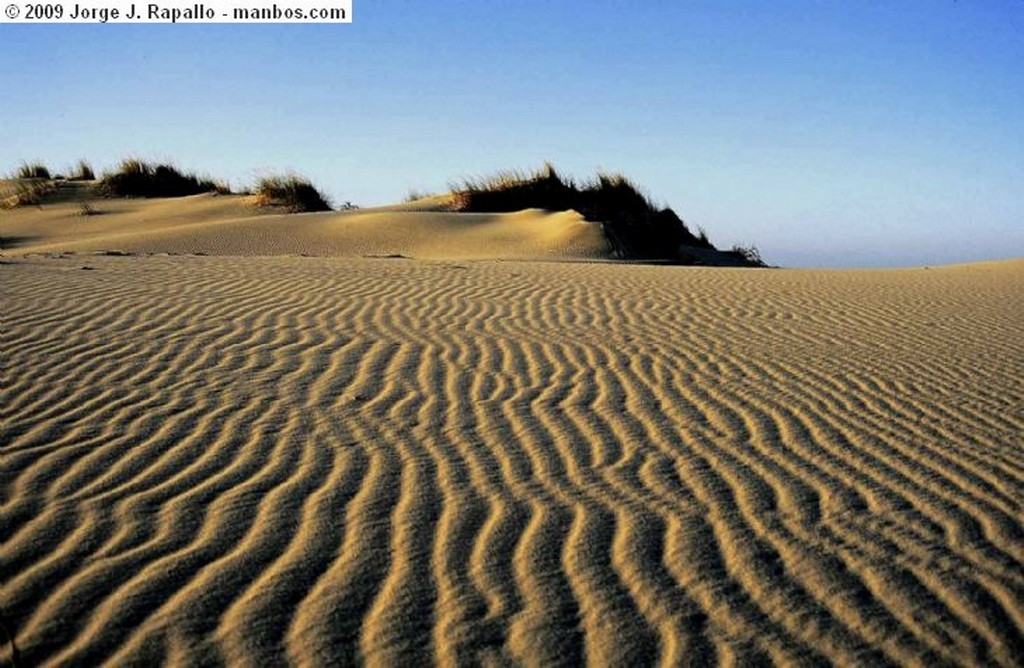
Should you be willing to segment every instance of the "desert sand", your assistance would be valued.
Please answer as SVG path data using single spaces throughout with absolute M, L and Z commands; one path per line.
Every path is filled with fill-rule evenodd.
M 0 663 L 23 665 L 509 665 L 839 664 L 844 665 L 1022 665 L 1024 652 L 1024 260 L 901 270 L 748 270 L 611 263 L 599 226 L 572 213 L 450 214 L 431 203 L 342 213 L 288 215 L 257 213 L 242 197 L 205 195 L 177 200 L 95 201 L 96 216 L 77 216 L 77 201 L 0 212 L 0 354 Z

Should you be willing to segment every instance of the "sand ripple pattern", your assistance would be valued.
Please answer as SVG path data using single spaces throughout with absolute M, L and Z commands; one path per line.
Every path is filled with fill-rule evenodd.
M 734 271 L 580 263 L 437 262 L 385 259 L 89 257 L 86 272 L 81 257 L 24 259 L 0 266 L 3 307 L 0 421 L 0 610 L 7 633 L 0 660 L 25 665 L 479 665 L 669 665 L 747 662 L 785 664 L 1022 665 L 1024 650 L 1024 266 L 1019 262 L 944 269 L 858 272 Z

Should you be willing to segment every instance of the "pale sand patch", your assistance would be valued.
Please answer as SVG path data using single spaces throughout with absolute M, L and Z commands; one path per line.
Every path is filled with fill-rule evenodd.
M 21 665 L 243 664 L 581 663 L 625 665 L 731 662 L 1020 665 L 1024 660 L 1024 261 L 893 271 L 765 271 L 568 263 L 466 261 L 474 246 L 510 235 L 503 250 L 568 257 L 594 244 L 565 233 L 574 215 L 533 212 L 467 223 L 438 212 L 385 212 L 255 219 L 235 198 L 199 197 L 190 202 L 112 202 L 127 213 L 73 220 L 39 216 L 35 226 L 0 218 L 0 237 L 36 237 L 5 253 L 1 267 L 0 500 L 0 611 L 15 634 Z M 25 251 L 113 249 L 141 252 L 228 252 L 279 257 L 19 257 Z M 284 257 L 308 244 L 329 254 L 396 253 L 457 261 Z

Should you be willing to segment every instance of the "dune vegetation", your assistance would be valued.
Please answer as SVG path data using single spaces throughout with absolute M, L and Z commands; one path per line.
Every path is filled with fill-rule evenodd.
M 226 182 L 182 170 L 173 164 L 153 162 L 135 158 L 125 158 L 116 168 L 104 172 L 94 187 L 95 195 L 108 198 L 177 198 L 212 192 L 220 194 L 232 194 Z M 81 159 L 66 175 L 55 175 L 41 162 L 23 163 L 6 182 L 0 193 L 5 208 L 26 204 L 40 204 L 45 193 L 52 192 L 62 181 L 91 182 L 96 180 L 95 172 L 89 160 Z M 333 210 L 330 200 L 305 178 L 292 173 L 283 175 L 273 174 L 260 178 L 252 190 L 257 206 L 280 208 L 291 213 Z M 347 201 L 342 208 L 347 210 L 357 208 Z
M 10 209 L 20 206 L 28 206 L 39 205 L 47 194 L 55 189 L 54 183 L 51 179 L 33 178 L 15 178 L 0 180 L 0 209 Z
M 451 185 L 451 193 L 434 204 L 454 213 L 511 213 L 534 209 L 553 213 L 574 211 L 588 221 L 599 225 L 612 259 L 692 265 L 767 267 L 756 246 L 736 246 L 723 252 L 715 248 L 702 228 L 694 233 L 672 208 L 657 205 L 639 186 L 621 174 L 600 173 L 588 180 L 578 180 L 562 175 L 549 163 L 532 172 L 509 170 L 484 178 L 466 179 Z M 181 170 L 174 165 L 127 158 L 114 169 L 104 172 L 93 190 L 105 198 L 174 198 L 206 193 L 231 194 L 227 183 Z M 288 213 L 325 212 L 335 209 L 331 201 L 307 179 L 294 173 L 271 174 L 260 177 L 252 188 L 244 192 L 258 208 Z M 45 164 L 23 162 L 2 201 L 5 208 L 26 204 L 39 204 L 65 177 L 55 182 Z M 92 182 L 95 177 L 91 164 L 82 158 L 70 172 L 67 181 Z M 404 201 L 422 203 L 427 197 L 411 191 Z M 359 208 L 346 201 L 339 209 L 347 212 Z M 565 219 L 555 217 L 552 221 L 560 230 Z
M 154 198 L 179 197 L 211 192 L 229 193 L 230 189 L 224 184 L 208 178 L 202 178 L 193 173 L 183 172 L 173 165 L 147 162 L 136 158 L 129 158 L 122 161 L 117 169 L 103 174 L 97 185 L 97 191 L 105 197 Z
M 682 252 L 682 248 L 716 250 L 704 232 L 695 235 L 671 208 L 657 206 L 637 185 L 621 174 L 600 173 L 590 180 L 578 181 L 560 174 L 549 162 L 534 172 L 504 171 L 492 176 L 465 180 L 452 184 L 454 210 L 466 212 L 509 212 L 532 208 L 556 211 L 575 210 L 588 220 L 602 223 L 606 234 L 618 257 L 625 259 L 661 260 L 685 262 L 693 254 Z M 765 266 L 759 255 L 734 249 L 736 261 L 751 266 Z
M 80 159 L 73 170 L 68 174 L 67 179 L 71 181 L 90 181 L 95 180 L 95 173 L 90 162 L 84 159 Z
M 42 179 L 47 180 L 51 178 L 51 174 L 49 170 L 43 163 L 39 162 L 30 163 L 25 162 L 20 165 L 15 174 L 15 178 L 20 179 Z
M 328 199 L 308 180 L 296 174 L 262 176 L 258 181 L 253 191 L 259 206 L 280 206 L 293 213 L 328 211 L 333 209 Z

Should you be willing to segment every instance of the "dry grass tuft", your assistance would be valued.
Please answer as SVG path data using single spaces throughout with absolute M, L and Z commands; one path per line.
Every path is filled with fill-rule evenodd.
M 14 187 L 14 193 L 8 192 L 0 201 L 0 209 L 10 209 L 20 206 L 36 206 L 41 205 L 44 195 L 56 189 L 53 180 L 38 178 L 19 178 L 13 181 Z
M 18 179 L 43 179 L 47 180 L 51 179 L 51 174 L 48 168 L 40 162 L 34 163 L 22 163 L 14 177 Z
M 290 212 L 306 212 L 329 211 L 333 209 L 328 199 L 323 195 L 307 180 L 295 174 L 287 175 L 271 175 L 261 178 L 254 189 L 257 205 L 262 206 L 283 206 Z
M 95 180 L 95 173 L 90 163 L 84 159 L 80 159 L 74 170 L 69 175 L 67 180 L 72 181 L 90 181 Z
M 681 260 L 680 247 L 714 248 L 704 233 L 694 235 L 680 217 L 670 208 L 658 206 L 635 184 L 623 175 L 615 173 L 600 173 L 593 179 L 581 182 L 560 175 L 550 163 L 533 172 L 503 171 L 493 176 L 466 180 L 451 185 L 455 210 L 470 212 L 508 212 L 537 208 L 554 211 L 575 210 L 591 221 L 603 223 L 606 235 L 619 257 L 629 259 Z
M 145 198 L 166 197 L 180 197 L 210 192 L 227 193 L 231 192 L 226 184 L 207 178 L 201 178 L 192 173 L 184 173 L 173 165 L 149 163 L 135 158 L 130 158 L 122 161 L 117 171 L 104 174 L 96 188 L 102 195 L 110 197 L 141 197 Z

